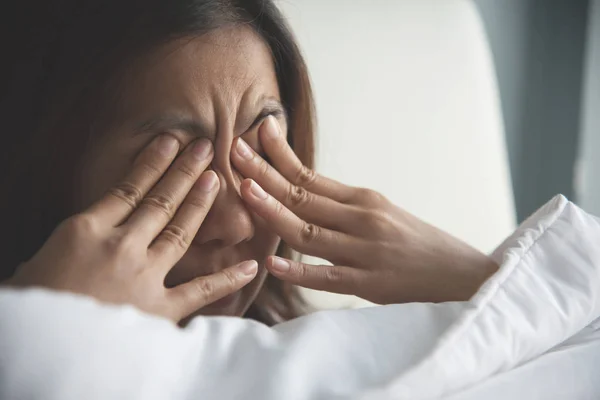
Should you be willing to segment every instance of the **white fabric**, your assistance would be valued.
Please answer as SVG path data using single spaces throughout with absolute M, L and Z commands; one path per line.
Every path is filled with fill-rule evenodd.
M 255 322 L 230 317 L 197 317 L 183 330 L 166 320 L 141 313 L 132 307 L 102 305 L 90 298 L 35 289 L 23 290 L 0 289 L 0 399 L 9 399 L 262 399 L 453 399 L 579 399 L 600 398 L 600 319 L 600 223 L 559 195 L 540 210 L 493 254 L 503 265 L 469 302 L 395 305 L 354 310 L 321 312 L 270 328 Z

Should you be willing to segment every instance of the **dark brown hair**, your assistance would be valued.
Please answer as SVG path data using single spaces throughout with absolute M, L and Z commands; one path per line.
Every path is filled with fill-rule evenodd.
M 277 7 L 268 0 L 31 0 L 26 2 L 14 1 L 3 7 L 1 47 L 5 56 L 0 68 L 0 117 L 2 133 L 0 168 L 2 193 L 0 204 L 4 214 L 2 230 L 8 237 L 1 242 L 3 263 L 0 267 L 0 280 L 8 278 L 20 263 L 30 258 L 60 222 L 77 211 L 71 203 L 80 159 L 102 107 L 102 99 L 112 79 L 132 61 L 167 41 L 183 37 L 200 35 L 214 29 L 233 24 L 246 24 L 254 28 L 268 45 L 272 53 L 283 103 L 289 115 L 289 142 L 305 165 L 313 167 L 314 131 L 314 105 L 306 66 L 289 28 Z M 246 316 L 270 324 L 293 318 L 302 312 L 304 304 L 296 288 L 269 276 L 257 299 Z M 290 258 L 291 250 L 283 243 L 277 253 Z

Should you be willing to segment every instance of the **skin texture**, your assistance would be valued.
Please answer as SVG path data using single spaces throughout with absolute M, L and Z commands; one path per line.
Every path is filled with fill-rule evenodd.
M 20 265 L 8 284 L 16 286 L 40 286 L 92 296 L 103 302 L 121 304 L 132 304 L 144 311 L 180 322 L 201 308 L 228 294 L 241 288 L 257 275 L 256 261 L 247 261 L 205 277 L 200 277 L 173 288 L 166 288 L 163 283 L 165 276 L 186 251 L 214 201 L 219 189 L 218 179 L 214 171 L 204 171 L 213 158 L 212 145 L 205 139 L 191 143 L 173 163 L 179 145 L 171 135 L 161 135 L 137 157 L 130 172 L 87 210 L 66 220 L 60 224 L 40 250 L 28 261 Z M 157 200 L 171 196 L 172 206 L 164 208 Z
M 268 272 L 285 281 L 310 288 L 357 295 L 375 303 L 432 302 L 468 300 L 498 267 L 484 254 L 406 212 L 373 190 L 351 187 L 322 176 L 304 167 L 287 143 L 287 124 L 281 108 L 273 63 L 266 45 L 248 28 L 238 27 L 218 30 L 200 37 L 172 42 L 132 66 L 122 79 L 114 113 L 104 133 L 90 143 L 76 196 L 82 211 L 61 224 L 33 258 L 20 266 L 9 284 L 24 286 L 37 285 L 89 295 L 106 302 L 132 304 L 145 311 L 182 323 L 195 315 L 243 315 L 257 295 Z M 281 239 L 297 251 L 326 259 L 334 265 L 309 265 L 273 256 Z
M 273 165 L 268 163 L 240 138 L 236 139 L 232 162 L 247 179 L 242 184 L 242 196 L 249 208 L 266 220 L 275 232 L 297 251 L 326 259 L 335 265 L 310 265 L 271 256 L 266 265 L 270 272 L 282 280 L 314 289 L 355 295 L 380 304 L 413 302 L 467 301 L 498 267 L 489 257 L 448 234 L 422 221 L 393 204 L 380 194 L 368 189 L 351 187 L 319 175 L 303 166 L 288 145 L 282 130 L 276 120 L 269 116 L 259 131 L 260 141 Z
M 280 97 L 273 62 L 268 48 L 250 28 L 238 27 L 216 30 L 200 37 L 176 41 L 167 45 L 132 67 L 121 82 L 117 110 L 114 121 L 86 155 L 79 200 L 83 209 L 98 198 L 130 169 L 137 154 L 158 134 L 168 132 L 179 140 L 182 148 L 198 137 L 207 137 L 214 144 L 214 156 L 211 165 L 221 184 L 214 204 L 189 249 L 169 273 L 165 281 L 167 287 L 172 287 L 197 277 L 211 274 L 244 260 L 265 260 L 266 256 L 275 253 L 280 238 L 260 224 L 244 204 L 239 195 L 241 178 L 230 162 L 231 143 L 235 137 L 242 136 L 255 148 L 260 151 L 257 134 L 260 115 L 266 110 L 276 109 Z M 210 315 L 242 315 L 252 302 L 263 284 L 266 272 L 261 265 L 256 279 L 241 291 L 227 298 L 225 304 L 218 302 L 203 309 L 200 313 Z M 180 123 L 178 127 L 168 127 L 170 123 L 157 121 L 164 116 L 174 122 L 178 119 L 188 119 L 189 123 Z M 285 130 L 286 121 L 283 114 L 275 113 Z M 184 126 L 196 124 L 204 128 L 195 130 Z

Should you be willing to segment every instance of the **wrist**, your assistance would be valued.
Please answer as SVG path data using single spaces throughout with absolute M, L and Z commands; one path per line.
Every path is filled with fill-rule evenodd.
M 467 263 L 468 266 L 465 272 L 467 274 L 464 281 L 465 285 L 462 287 L 462 291 L 459 296 L 461 301 L 466 301 L 473 297 L 479 290 L 482 285 L 493 275 L 498 271 L 499 265 L 490 257 L 477 251 L 477 254 L 473 254 L 471 262 Z

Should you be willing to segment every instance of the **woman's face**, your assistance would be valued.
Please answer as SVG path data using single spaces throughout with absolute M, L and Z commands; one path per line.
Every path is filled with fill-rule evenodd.
M 171 133 L 181 141 L 182 147 L 199 137 L 208 137 L 214 145 L 214 157 L 212 167 L 220 179 L 220 191 L 211 210 L 188 251 L 167 276 L 165 284 L 169 287 L 186 282 L 196 277 L 210 274 L 247 259 L 256 259 L 259 263 L 259 273 L 253 282 L 238 292 L 200 310 L 199 314 L 212 315 L 242 315 L 253 301 L 264 282 L 266 274 L 262 263 L 267 255 L 274 254 L 280 239 L 263 226 L 254 214 L 249 212 L 240 198 L 239 189 L 242 178 L 230 163 L 231 144 L 234 137 L 241 136 L 260 153 L 257 128 L 266 115 L 273 114 L 278 119 L 283 133 L 287 131 L 285 114 L 282 106 L 272 58 L 268 47 L 254 31 L 246 27 L 235 27 L 215 31 L 201 36 L 172 42 L 132 66 L 120 81 L 114 116 L 105 131 L 99 134 L 84 157 L 84 164 L 79 202 L 85 207 L 97 199 L 111 186 L 125 176 L 137 155 L 154 137 L 165 132 Z

